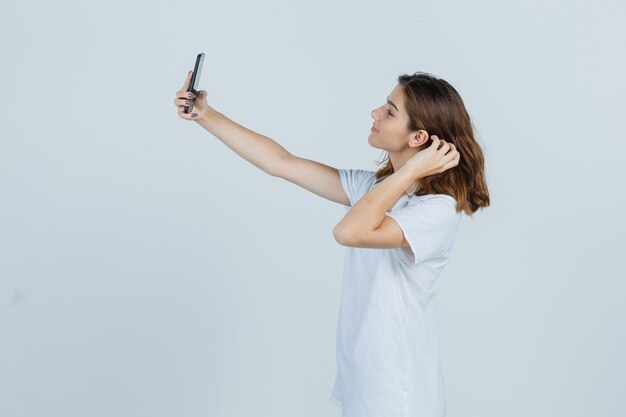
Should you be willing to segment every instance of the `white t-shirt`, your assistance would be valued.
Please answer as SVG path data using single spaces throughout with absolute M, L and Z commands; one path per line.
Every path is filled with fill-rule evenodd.
M 346 247 L 336 341 L 337 376 L 329 401 L 342 408 L 342 417 L 443 417 L 446 413 L 446 394 L 439 347 L 439 327 L 435 301 L 438 277 L 449 257 L 461 219 L 462 212 L 456 213 L 456 199 L 443 194 L 431 194 L 423 196 L 403 195 L 386 215 L 396 220 L 411 248 L 394 248 L 390 249 Z M 373 171 L 354 169 L 339 169 L 341 183 L 352 205 L 384 179 L 376 180 Z M 346 212 L 352 207 L 345 206 Z

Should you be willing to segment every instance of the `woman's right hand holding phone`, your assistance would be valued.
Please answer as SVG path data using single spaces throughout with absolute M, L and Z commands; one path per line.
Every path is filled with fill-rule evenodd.
M 208 93 L 204 90 L 197 91 L 197 95 L 190 91 L 188 91 L 191 81 L 193 71 L 189 71 L 188 75 L 183 85 L 182 89 L 176 92 L 176 96 L 174 103 L 178 108 L 178 116 L 187 120 L 201 121 L 207 117 L 207 111 L 210 107 L 207 102 Z M 185 113 L 184 110 L 186 106 L 190 107 L 189 113 Z

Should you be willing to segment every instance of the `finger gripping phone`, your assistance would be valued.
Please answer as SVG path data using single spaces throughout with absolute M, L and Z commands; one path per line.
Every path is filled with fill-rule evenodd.
M 196 94 L 197 92 L 196 88 L 199 82 L 204 61 L 205 55 L 204 53 L 199 53 L 196 59 L 191 81 L 189 87 L 187 91 Z M 192 107 L 193 106 L 184 106 L 184 113 L 189 113 Z

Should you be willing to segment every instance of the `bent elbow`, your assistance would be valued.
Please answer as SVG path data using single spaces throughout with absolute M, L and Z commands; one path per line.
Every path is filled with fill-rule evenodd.
M 339 228 L 335 227 L 333 230 L 333 237 L 335 238 L 336 242 L 343 246 L 349 246 L 351 241 L 353 237 L 353 235 L 351 232 L 343 230 Z

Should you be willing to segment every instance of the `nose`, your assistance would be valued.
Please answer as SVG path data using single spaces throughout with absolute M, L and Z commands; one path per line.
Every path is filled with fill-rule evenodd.
M 376 115 L 376 110 L 378 109 L 375 109 L 371 111 L 371 117 L 376 120 L 377 120 Z

